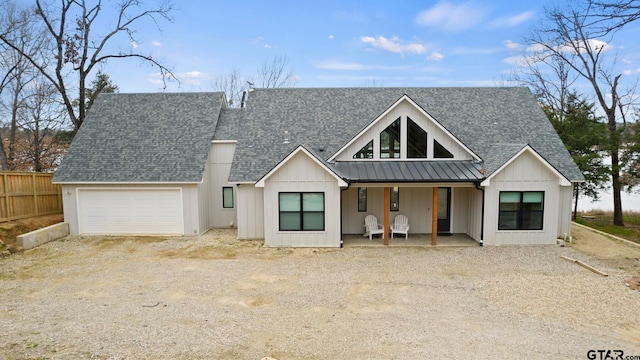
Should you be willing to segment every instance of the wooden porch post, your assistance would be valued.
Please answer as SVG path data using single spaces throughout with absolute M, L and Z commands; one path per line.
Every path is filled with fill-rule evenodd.
M 433 187 L 432 213 L 432 228 L 431 245 L 435 246 L 436 244 L 437 246 L 437 236 L 438 214 L 438 187 Z
M 388 245 L 389 241 L 388 242 L 389 236 L 389 220 L 390 198 L 390 188 L 385 186 L 384 191 L 384 231 L 383 233 L 384 245 Z

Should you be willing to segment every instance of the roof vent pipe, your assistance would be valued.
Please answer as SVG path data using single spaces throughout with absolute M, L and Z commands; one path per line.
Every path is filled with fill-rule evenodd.
M 289 133 L 286 129 L 284 132 L 284 139 L 283 144 L 289 144 Z
M 245 91 L 243 91 L 243 94 L 241 100 L 241 106 L 239 107 L 244 108 L 245 103 L 246 99 L 246 96 L 247 92 Z

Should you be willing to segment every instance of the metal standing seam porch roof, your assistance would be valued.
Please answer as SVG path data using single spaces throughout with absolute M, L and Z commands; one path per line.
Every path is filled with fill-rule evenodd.
M 481 171 L 480 164 L 473 161 L 447 160 L 445 161 L 352 161 L 338 162 L 332 165 L 335 171 L 341 176 L 351 182 L 367 183 L 384 182 L 474 182 L 481 181 L 484 177 Z

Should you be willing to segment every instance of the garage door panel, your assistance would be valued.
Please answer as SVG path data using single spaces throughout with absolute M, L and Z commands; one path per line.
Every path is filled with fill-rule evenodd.
M 80 233 L 91 234 L 183 234 L 182 203 L 182 197 L 180 189 L 83 189 L 78 192 Z

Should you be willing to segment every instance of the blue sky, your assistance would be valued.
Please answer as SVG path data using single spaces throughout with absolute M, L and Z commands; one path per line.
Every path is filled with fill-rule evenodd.
M 298 80 L 296 87 L 333 87 L 370 85 L 373 81 L 378 86 L 495 86 L 503 83 L 512 67 L 513 60 L 522 54 L 524 38 L 543 15 L 545 2 L 541 1 L 370 1 L 185 1 L 175 2 L 178 9 L 173 12 L 174 23 L 161 22 L 162 33 L 149 24 L 139 27 L 137 51 L 153 54 L 167 64 L 181 80 L 180 86 L 170 84 L 168 91 L 211 91 L 212 78 L 237 68 L 245 76 L 255 72 L 261 64 L 277 56 L 286 56 Z M 156 70 L 137 62 L 114 62 L 104 68 L 123 92 L 148 92 L 161 90 Z

